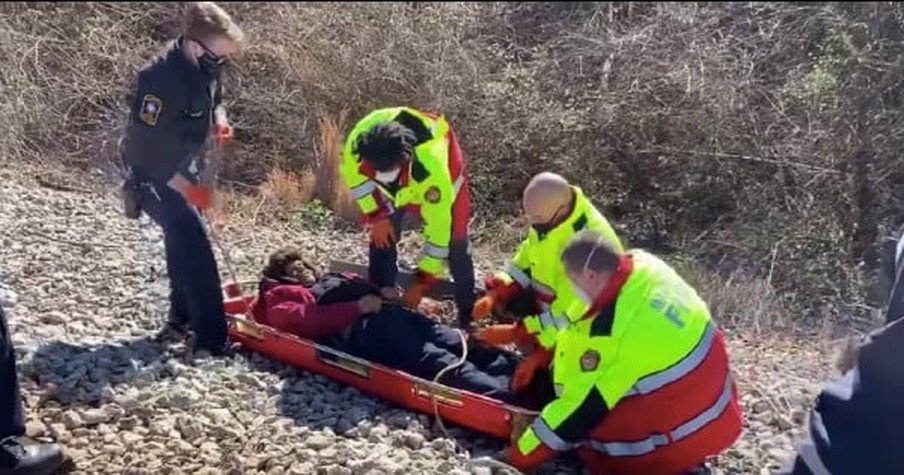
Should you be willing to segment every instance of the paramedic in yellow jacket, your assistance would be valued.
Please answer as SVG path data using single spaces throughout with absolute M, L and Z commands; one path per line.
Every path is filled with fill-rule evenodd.
M 548 365 L 557 332 L 568 325 L 566 311 L 573 302 L 579 301 L 558 257 L 569 240 L 578 232 L 585 229 L 598 231 L 620 251 L 622 245 L 611 225 L 576 185 L 572 185 L 563 177 L 555 173 L 543 172 L 533 177 L 523 191 L 522 208 L 531 225 L 526 238 L 519 246 L 514 256 L 505 269 L 487 278 L 485 284 L 487 295 L 478 300 L 473 314 L 474 318 L 485 318 L 495 309 L 502 308 L 524 289 L 530 289 L 536 300 L 535 308 L 540 313 L 524 317 L 514 325 L 495 325 L 479 330 L 475 337 L 489 344 L 500 345 L 515 343 L 531 352 L 518 369 L 513 380 L 514 389 L 519 389 L 527 386 L 538 368 Z
M 470 250 L 468 231 L 471 208 L 465 164 L 454 132 L 443 116 L 405 107 L 392 107 L 374 110 L 356 124 L 346 140 L 341 168 L 341 174 L 370 228 L 369 279 L 383 289 L 384 297 L 397 297 L 395 286 L 398 271 L 396 241 L 399 235 L 404 209 L 418 210 L 423 221 L 425 242 L 414 283 L 405 291 L 402 300 L 409 308 L 416 308 L 426 291 L 448 267 L 455 283 L 455 295 L 460 327 L 469 327 L 474 303 L 474 270 Z
M 556 337 L 553 378 L 557 395 L 509 449 L 507 459 L 517 468 L 527 471 L 564 451 L 575 450 L 591 474 L 619 475 L 624 474 L 667 475 L 709 473 L 704 460 L 729 448 L 741 433 L 742 417 L 722 333 L 711 319 L 708 308 L 696 291 L 662 260 L 641 250 L 620 253 L 599 234 L 588 230 L 575 236 L 561 254 L 561 261 L 585 305 L 568 309 L 573 322 Z

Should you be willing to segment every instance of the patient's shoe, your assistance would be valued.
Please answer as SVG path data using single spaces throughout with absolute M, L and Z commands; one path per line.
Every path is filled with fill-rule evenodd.
M 20 437 L 9 437 L 0 441 L 0 475 L 48 475 L 54 473 L 62 467 L 65 461 L 62 449 L 57 443 L 41 443 L 25 444 Z
M 705 463 L 691 470 L 687 471 L 684 475 L 710 475 L 713 473 L 711 467 L 708 463 Z

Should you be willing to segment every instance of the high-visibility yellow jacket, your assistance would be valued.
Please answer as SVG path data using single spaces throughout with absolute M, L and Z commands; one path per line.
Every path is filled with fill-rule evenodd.
M 452 177 L 455 166 L 450 167 L 449 143 L 446 137 L 451 128 L 444 117 L 427 114 L 409 107 L 394 107 L 375 110 L 359 121 L 349 134 L 345 143 L 340 173 L 366 220 L 371 221 L 390 216 L 398 208 L 409 205 L 419 205 L 426 241 L 422 256 L 418 263 L 419 270 L 431 276 L 438 277 L 447 266 L 452 229 L 452 207 L 463 185 L 465 175 L 462 171 Z M 415 131 L 417 141 L 414 147 L 414 157 L 400 175 L 398 190 L 391 190 L 374 179 L 375 171 L 362 160 L 356 149 L 356 143 L 359 137 L 375 125 L 396 120 Z
M 624 249 L 613 228 L 603 215 L 595 208 L 579 187 L 571 186 L 575 194 L 574 206 L 569 216 L 557 226 L 544 234 L 540 234 L 533 227 L 529 230 L 526 239 L 521 243 L 503 272 L 496 273 L 495 277 L 504 281 L 513 281 L 523 288 L 531 288 L 536 295 L 541 314 L 525 317 L 522 321 L 527 332 L 535 336 L 542 347 L 548 349 L 554 345 L 557 332 L 568 326 L 569 321 L 566 312 L 570 305 L 582 302 L 576 295 L 563 265 L 560 260 L 560 254 L 572 237 L 581 230 L 588 229 L 599 232 L 620 251 Z
M 733 440 L 741 430 L 741 415 L 727 412 L 732 402 L 732 385 L 724 346 L 705 302 L 673 269 L 660 259 L 643 251 L 635 250 L 630 252 L 633 267 L 617 294 L 616 300 L 603 305 L 598 314 L 585 316 L 588 308 L 575 305 L 568 310 L 574 322 L 558 334 L 555 349 L 553 376 L 557 398 L 545 406 L 540 415 L 518 440 L 517 449 L 522 454 L 529 454 L 544 445 L 555 451 L 569 450 L 581 445 L 595 449 L 611 457 L 639 457 L 691 436 L 724 414 L 732 423 L 719 425 L 715 439 L 711 430 L 693 447 Z M 634 396 L 658 398 L 652 414 L 620 414 L 621 421 L 628 421 L 614 431 L 629 440 L 588 441 L 589 434 L 614 407 Z M 661 424 L 666 434 L 642 432 Z M 668 395 L 657 392 L 669 385 Z

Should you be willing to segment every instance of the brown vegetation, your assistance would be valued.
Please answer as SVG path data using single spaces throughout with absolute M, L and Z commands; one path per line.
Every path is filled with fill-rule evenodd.
M 299 194 L 319 197 L 350 220 L 355 212 L 331 181 L 338 152 L 334 137 L 372 107 L 401 104 L 441 110 L 457 130 L 470 166 L 479 228 L 498 229 L 499 220 L 509 220 L 526 178 L 541 169 L 556 169 L 586 189 L 632 245 L 702 257 L 709 267 L 768 281 L 778 289 L 785 305 L 817 317 L 863 315 L 863 291 L 873 278 L 878 241 L 898 219 L 903 172 L 898 157 L 904 145 L 902 121 L 904 8 L 893 3 L 653 3 L 613 2 L 513 3 L 229 3 L 224 6 L 247 32 L 250 48 L 226 84 L 237 138 L 236 159 L 223 168 L 222 177 L 256 186 L 262 183 L 282 199 L 297 199 L 279 183 L 296 175 L 319 178 Z M 6 134 L 0 144 L 2 158 L 46 159 L 82 165 L 110 163 L 114 143 L 125 116 L 133 74 L 176 28 L 179 3 L 10 3 L 0 6 L 0 124 Z

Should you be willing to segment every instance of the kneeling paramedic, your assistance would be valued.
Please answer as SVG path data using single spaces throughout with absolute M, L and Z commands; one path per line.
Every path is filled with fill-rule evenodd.
M 271 255 L 259 286 L 259 293 L 251 308 L 255 320 L 266 325 L 331 346 L 341 351 L 427 379 L 432 379 L 441 371 L 458 363 L 463 353 L 462 339 L 458 331 L 440 324 L 426 316 L 406 309 L 397 304 L 383 302 L 378 287 L 354 274 L 330 273 L 323 275 L 313 266 L 307 263 L 298 251 L 283 249 Z M 514 404 L 537 407 L 543 404 L 533 404 L 544 394 L 525 391 L 523 396 L 510 390 L 510 381 L 517 359 L 514 355 L 498 350 L 470 345 L 466 362 L 462 366 L 444 373 L 441 383 Z
M 460 328 L 469 328 L 474 300 L 474 268 L 470 251 L 468 229 L 471 207 L 465 163 L 454 132 L 444 117 L 405 107 L 377 109 L 358 121 L 345 143 L 341 174 L 363 215 L 364 222 L 370 226 L 369 279 L 381 288 L 385 297 L 393 299 L 398 271 L 396 242 L 400 232 L 405 208 L 418 209 L 424 225 L 425 243 L 414 281 L 405 291 L 402 300 L 408 308 L 416 308 L 426 292 L 448 267 L 455 284 L 455 297 Z
M 481 319 L 508 305 L 516 295 L 522 295 L 526 289 L 535 296 L 537 312 L 525 316 L 513 324 L 488 326 L 478 331 L 475 337 L 489 344 L 503 345 L 516 343 L 521 350 L 530 354 L 519 367 L 513 381 L 516 389 L 529 384 L 536 370 L 547 366 L 552 358 L 552 351 L 558 331 L 568 326 L 566 311 L 574 303 L 580 303 L 558 257 L 564 247 L 575 234 L 584 229 L 598 231 L 618 250 L 622 250 L 622 244 L 610 224 L 583 193 L 579 187 L 571 185 L 563 176 L 548 172 L 543 172 L 534 176 L 523 191 L 522 208 L 531 225 L 526 237 L 505 269 L 487 277 L 485 287 L 489 292 L 475 304 L 473 317 Z
M 554 457 L 557 452 L 575 450 L 590 474 L 625 474 L 670 475 L 705 472 L 705 460 L 729 448 L 742 432 L 742 415 L 722 333 L 712 321 L 706 303 L 673 269 L 656 257 L 639 249 L 621 254 L 598 233 L 586 231 L 575 236 L 560 256 L 577 293 L 590 307 L 557 336 L 553 377 L 558 398 L 548 404 L 508 451 L 509 463 L 525 471 Z
M 226 342 L 226 329 L 219 273 L 213 252 L 198 211 L 202 212 L 211 206 L 213 190 L 201 184 L 201 175 L 204 164 L 202 156 L 210 139 L 221 143 L 232 136 L 221 100 L 220 69 L 240 48 L 244 36 L 226 13 L 213 3 L 199 2 L 188 8 L 184 33 L 139 72 L 130 122 L 124 142 L 123 157 L 129 172 L 123 191 L 127 217 L 138 218 L 143 210 L 163 229 L 167 268 L 171 288 L 169 321 L 162 335 L 182 332 L 188 322 L 194 332 L 194 348 L 219 352 Z

